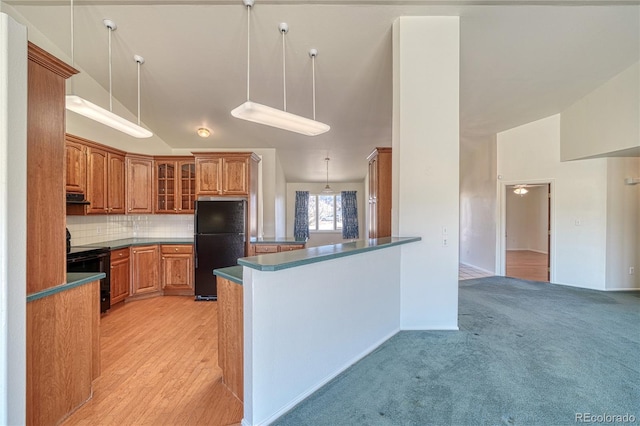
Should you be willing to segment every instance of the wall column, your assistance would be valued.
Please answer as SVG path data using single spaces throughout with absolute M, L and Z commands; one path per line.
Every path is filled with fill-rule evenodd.
M 27 128 L 27 32 L 25 27 L 17 23 L 6 14 L 0 12 L 0 424 L 25 424 L 26 418 L 26 236 Z
M 402 248 L 401 279 L 401 329 L 457 329 L 458 291 L 459 187 L 459 17 L 400 17 L 393 23 L 393 199 L 392 203 L 393 235 L 422 237 L 422 241 Z

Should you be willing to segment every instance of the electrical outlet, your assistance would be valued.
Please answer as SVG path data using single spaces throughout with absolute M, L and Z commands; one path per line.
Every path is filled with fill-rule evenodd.
M 629 275 L 633 275 L 635 273 L 635 269 L 632 265 L 632 267 L 629 267 Z
M 98 234 L 101 234 L 102 233 L 102 229 L 99 225 L 96 230 L 97 235 Z
M 448 237 L 446 236 L 444 236 L 442 240 L 442 245 L 443 247 L 447 247 L 448 245 Z

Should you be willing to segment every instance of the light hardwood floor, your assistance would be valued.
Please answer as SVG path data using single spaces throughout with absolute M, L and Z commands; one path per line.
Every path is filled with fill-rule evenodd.
M 101 318 L 101 340 L 102 374 L 93 384 L 93 398 L 66 420 L 63 425 L 226 425 L 239 423 L 242 418 L 242 404 L 221 382 L 221 372 L 217 362 L 217 302 L 195 302 L 192 297 L 164 296 L 129 303 L 115 308 Z
M 547 267 L 547 254 L 524 250 L 508 250 L 506 253 L 506 276 L 511 277 L 535 281 L 548 282 Z

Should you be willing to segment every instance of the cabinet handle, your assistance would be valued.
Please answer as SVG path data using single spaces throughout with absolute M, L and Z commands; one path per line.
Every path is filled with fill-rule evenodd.
M 179 249 L 177 248 L 175 248 L 176 253 Z
M 162 257 L 162 260 L 165 260 L 165 257 Z

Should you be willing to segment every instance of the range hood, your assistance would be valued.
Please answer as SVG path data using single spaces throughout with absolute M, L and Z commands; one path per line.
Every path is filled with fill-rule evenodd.
M 66 193 L 66 204 L 73 204 L 86 205 L 90 204 L 90 202 L 86 200 L 84 194 L 80 193 Z

